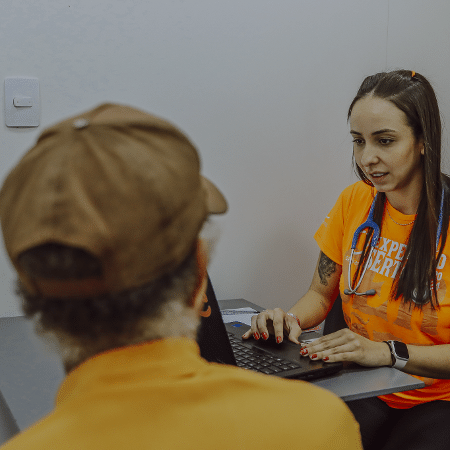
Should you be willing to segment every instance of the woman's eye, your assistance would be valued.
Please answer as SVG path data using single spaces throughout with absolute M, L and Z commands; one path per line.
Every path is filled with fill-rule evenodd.
M 363 144 L 363 140 L 358 138 L 354 138 L 352 142 L 357 145 L 361 145 Z
M 383 138 L 378 141 L 383 145 L 388 145 L 392 143 L 394 141 L 391 139 L 387 138 Z

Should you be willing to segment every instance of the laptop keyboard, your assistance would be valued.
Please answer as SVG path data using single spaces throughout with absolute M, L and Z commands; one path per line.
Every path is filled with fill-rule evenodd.
M 238 368 L 239 367 L 252 370 L 266 374 L 280 374 L 283 372 L 298 368 L 300 365 L 292 361 L 277 357 L 261 349 L 254 347 L 251 349 L 242 344 L 241 339 L 228 332 L 229 338 L 235 357 Z

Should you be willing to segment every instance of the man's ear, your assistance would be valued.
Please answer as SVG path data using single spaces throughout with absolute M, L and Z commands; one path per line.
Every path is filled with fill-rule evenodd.
M 207 290 L 207 277 L 205 277 L 202 282 L 199 288 L 194 291 L 194 295 L 191 301 L 191 305 L 194 310 L 200 314 L 202 310 L 203 311 L 205 303 L 207 303 L 206 288 Z
M 206 293 L 208 277 L 207 276 L 207 254 L 204 246 L 201 240 L 198 240 L 197 243 L 196 253 L 197 265 L 197 275 L 196 284 L 192 295 L 190 301 L 191 306 L 195 308 L 201 310 L 206 300 Z

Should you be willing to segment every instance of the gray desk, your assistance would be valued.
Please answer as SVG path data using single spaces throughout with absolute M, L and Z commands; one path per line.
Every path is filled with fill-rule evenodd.
M 423 382 L 407 374 L 396 369 L 387 367 L 369 368 L 362 367 L 355 364 L 347 367 L 342 371 L 332 376 L 313 381 L 312 383 L 331 391 L 346 401 L 354 400 L 408 390 L 421 388 L 425 386 Z M 255 304 L 243 299 L 235 299 L 231 300 L 222 300 L 218 302 L 221 309 L 232 309 L 246 307 L 251 307 L 258 311 L 262 311 L 264 309 Z M 301 335 L 305 339 L 309 339 L 320 336 L 322 332 L 314 332 Z
M 8 418 L 10 424 L 9 429 L 11 434 L 15 434 L 18 429 L 22 430 L 38 420 L 53 409 L 55 394 L 64 377 L 64 373 L 60 358 L 46 347 L 44 343 L 34 333 L 32 323 L 23 317 L 12 317 L 8 318 L 0 318 L 0 392 L 4 400 L 0 407 L 4 413 L 9 409 L 13 416 Z M 4 436 L 9 437 L 6 430 L 0 433 L 0 443 L 4 441 Z M 14 419 L 17 429 L 14 428 Z M 5 423 L 2 428 L 7 428 Z

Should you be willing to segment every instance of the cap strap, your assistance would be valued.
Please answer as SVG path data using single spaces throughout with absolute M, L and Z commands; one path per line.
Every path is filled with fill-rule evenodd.
M 77 298 L 82 299 L 100 296 L 109 293 L 103 279 L 90 277 L 92 278 L 58 280 L 54 279 L 40 279 L 34 278 L 33 283 L 39 294 L 45 297 L 50 298 L 73 299 Z

